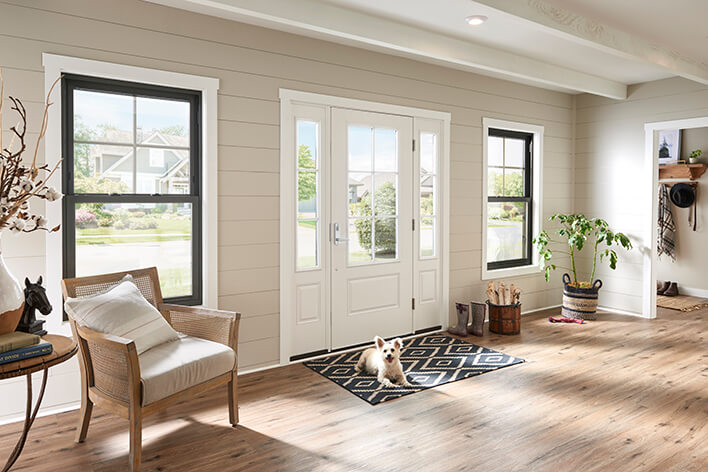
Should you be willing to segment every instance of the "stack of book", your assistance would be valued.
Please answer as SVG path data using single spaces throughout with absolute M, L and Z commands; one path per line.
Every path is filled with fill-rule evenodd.
M 0 336 L 0 364 L 4 364 L 38 356 L 43 356 L 49 354 L 53 351 L 53 347 L 51 343 L 45 342 L 37 335 L 21 332 L 8 333 Z

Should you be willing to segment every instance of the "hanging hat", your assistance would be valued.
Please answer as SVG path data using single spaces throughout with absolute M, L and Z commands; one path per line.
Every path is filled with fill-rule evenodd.
M 672 186 L 670 192 L 670 199 L 674 205 L 680 208 L 685 208 L 689 207 L 694 203 L 695 199 L 695 192 L 693 187 L 685 183 L 677 183 Z

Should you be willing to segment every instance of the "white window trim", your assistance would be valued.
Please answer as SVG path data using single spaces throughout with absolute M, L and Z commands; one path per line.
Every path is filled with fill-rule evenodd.
M 494 128 L 529 133 L 533 133 L 532 180 L 533 184 L 532 215 L 532 229 L 531 234 L 534 238 L 542 229 L 543 210 L 542 206 L 543 198 L 542 192 L 543 158 L 543 147 L 544 127 L 542 126 L 496 119 L 483 117 L 482 136 L 483 149 L 482 176 L 482 251 L 481 260 L 482 280 L 487 280 L 533 274 L 541 272 L 537 253 L 532 250 L 532 264 L 524 266 L 487 270 L 487 206 L 488 194 L 488 144 L 489 128 Z
M 217 190 L 218 174 L 217 93 L 219 86 L 219 79 L 71 57 L 44 53 L 42 57 L 45 71 L 45 95 L 57 78 L 64 73 L 68 73 L 202 91 L 202 249 L 203 305 L 216 308 L 218 304 L 218 209 Z M 63 263 L 62 230 L 46 236 L 46 260 L 47 294 L 54 309 L 53 316 L 47 317 L 47 331 L 71 335 L 68 323 L 62 321 L 61 313 L 62 297 L 60 290 Z M 49 125 L 45 138 L 45 152 L 46 162 L 51 168 L 59 161 L 61 154 L 61 92 L 58 86 L 50 97 L 53 104 L 49 110 Z M 62 204 L 47 204 L 46 209 L 47 218 L 52 225 L 62 221 Z M 63 192 L 60 175 L 56 175 L 50 184 Z

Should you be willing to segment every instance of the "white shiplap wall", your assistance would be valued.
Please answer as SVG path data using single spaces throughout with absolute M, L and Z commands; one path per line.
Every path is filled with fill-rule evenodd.
M 636 180 L 644 177 L 644 123 L 708 116 L 708 87 L 679 77 L 629 86 L 627 101 L 615 101 L 585 94 L 577 97 L 576 105 L 575 204 L 576 210 L 607 219 L 614 229 L 641 238 L 643 226 L 652 216 L 646 212 L 646 196 L 642 193 L 648 183 Z M 642 248 L 638 247 L 629 254 L 621 255 L 617 270 L 612 272 L 605 264 L 597 271 L 604 284 L 600 294 L 600 305 L 636 313 L 642 312 Z M 591 262 L 586 256 L 582 264 L 587 269 Z
M 487 284 L 481 282 L 481 120 L 485 116 L 545 126 L 544 187 L 544 213 L 573 210 L 572 96 L 335 44 L 209 17 L 134 0 L 109 1 L 105 0 L 0 0 L 0 62 L 6 77 L 6 91 L 24 99 L 32 116 L 31 131 L 36 132 L 43 98 L 44 78 L 40 55 L 44 52 L 219 78 L 219 308 L 241 311 L 240 367 L 250 369 L 278 362 L 279 328 L 279 245 L 279 87 L 451 112 L 451 300 L 482 296 Z M 5 256 L 15 274 L 36 276 L 44 272 L 45 246 L 41 234 L 26 239 L 6 238 L 3 242 Z M 524 310 L 560 303 L 559 279 L 547 285 L 540 276 L 527 276 L 514 281 L 524 289 Z

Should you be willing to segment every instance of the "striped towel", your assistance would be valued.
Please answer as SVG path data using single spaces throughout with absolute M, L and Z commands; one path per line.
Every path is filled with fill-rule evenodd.
M 676 255 L 675 251 L 674 238 L 676 228 L 674 222 L 671 210 L 671 204 L 668 189 L 665 184 L 661 184 L 659 188 L 658 222 L 657 245 L 658 256 L 664 254 L 670 257 L 672 261 L 676 261 Z

